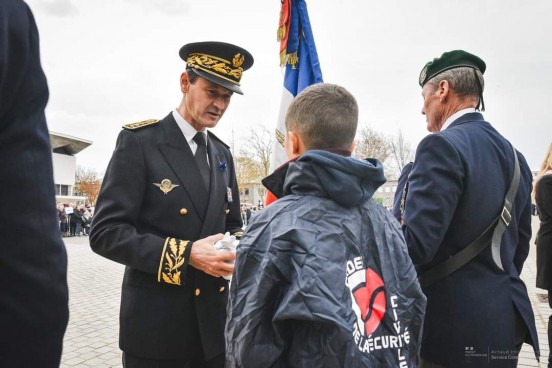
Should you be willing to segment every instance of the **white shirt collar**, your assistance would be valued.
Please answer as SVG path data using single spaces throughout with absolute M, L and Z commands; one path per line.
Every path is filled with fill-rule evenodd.
M 193 139 L 197 132 L 179 113 L 176 109 L 172 111 L 173 117 L 183 134 L 191 149 L 194 155 L 197 148 L 197 144 Z M 207 139 L 207 132 L 205 129 L 202 133 L 206 135 Z
M 448 128 L 452 122 L 453 122 L 462 116 L 468 113 L 472 113 L 477 111 L 476 110 L 475 108 L 467 108 L 458 111 L 449 117 L 441 128 L 440 131 L 442 131 Z

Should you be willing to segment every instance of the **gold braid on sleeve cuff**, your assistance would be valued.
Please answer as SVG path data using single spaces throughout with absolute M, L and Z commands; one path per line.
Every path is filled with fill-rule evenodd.
M 181 276 L 184 272 L 187 266 L 188 262 L 189 251 L 187 252 L 192 247 L 188 247 L 189 241 L 172 238 L 167 238 L 164 245 L 161 255 L 158 276 L 158 282 L 162 282 L 175 285 L 181 285 Z

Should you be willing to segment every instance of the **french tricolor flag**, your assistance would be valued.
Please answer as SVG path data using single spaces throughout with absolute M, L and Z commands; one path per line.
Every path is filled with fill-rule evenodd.
M 284 121 L 288 106 L 296 95 L 310 85 L 323 82 L 322 74 L 311 27 L 305 0 L 281 0 L 282 4 L 278 32 L 278 39 L 281 43 L 280 48 L 280 66 L 285 66 L 284 87 L 281 99 L 280 110 L 275 131 L 275 137 L 270 166 L 270 173 L 286 162 L 287 158 L 284 149 L 284 142 L 286 131 Z M 268 192 L 266 200 L 267 205 L 277 200 L 272 193 Z

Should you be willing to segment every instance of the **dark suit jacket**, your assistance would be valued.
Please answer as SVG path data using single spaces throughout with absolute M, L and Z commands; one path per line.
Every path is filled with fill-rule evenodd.
M 408 180 L 409 174 L 412 170 L 413 162 L 410 162 L 404 166 L 402 170 L 397 184 L 397 188 L 394 197 L 393 207 L 392 212 L 393 216 L 399 220 L 399 223 L 402 219 L 402 211 L 404 211 L 404 206 L 403 202 L 406 197 L 407 187 L 405 191 L 406 184 Z
M 537 237 L 535 242 L 537 247 L 537 269 L 536 286 L 543 289 L 552 290 L 552 175 L 548 174 L 542 176 L 538 181 L 536 185 L 536 202 L 540 224 Z
M 506 192 L 509 187 L 514 169 L 514 159 L 511 145 L 478 113 L 469 113 L 456 120 L 446 130 L 427 136 L 418 146 L 410 178 L 405 210 L 402 217 L 405 223 L 403 230 L 410 254 L 420 273 L 460 251 L 480 235 L 501 212 Z M 425 289 L 428 299 L 421 356 L 430 361 L 452 367 L 466 367 L 466 350 L 486 353 L 493 350 L 510 350 L 514 348 L 515 324 L 514 306 L 521 314 L 530 332 L 529 340 L 538 352 L 538 344 L 533 313 L 526 288 L 519 275 L 528 254 L 531 229 L 530 198 L 532 175 L 524 157 L 518 153 L 521 172 L 521 179 L 512 212 L 512 221 L 502 237 L 501 256 L 504 272 L 493 263 L 490 247 L 461 269 Z M 501 367 L 515 366 L 515 361 L 500 361 Z M 480 363 L 485 367 L 488 361 L 482 359 Z
M 38 32 L 31 11 L 22 0 L 1 0 L 0 6 L 0 204 L 2 209 L 0 213 L 0 367 L 58 367 L 60 362 L 63 336 L 68 322 L 67 258 L 58 223 L 54 188 L 51 147 L 44 112 L 48 97 L 48 86 L 40 64 Z
M 92 249 L 100 255 L 126 265 L 122 291 L 120 322 L 120 346 L 122 350 L 140 357 L 158 359 L 199 356 L 202 346 L 206 359 L 224 352 L 224 327 L 229 282 L 222 278 L 214 278 L 188 265 L 192 241 L 217 233 L 232 232 L 242 227 L 239 204 L 239 195 L 232 156 L 227 146 L 209 132 L 208 149 L 211 171 L 211 183 L 210 194 L 206 191 L 190 147 L 170 113 L 162 121 L 134 130 L 122 130 L 102 184 L 91 229 L 90 242 Z M 159 186 L 165 178 L 176 186 L 165 194 Z M 229 202 L 228 187 L 231 191 L 233 202 Z

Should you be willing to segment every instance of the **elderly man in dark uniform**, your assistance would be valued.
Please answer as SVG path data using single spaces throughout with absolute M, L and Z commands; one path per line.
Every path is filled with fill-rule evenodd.
M 120 321 L 120 346 L 123 351 L 124 367 L 222 367 L 224 363 L 224 329 L 229 282 L 222 277 L 232 274 L 235 252 L 217 252 L 213 245 L 226 232 L 233 233 L 241 229 L 239 195 L 232 156 L 228 147 L 206 128 L 214 128 L 227 109 L 234 92 L 241 94 L 240 81 L 243 72 L 252 66 L 253 58 L 249 52 L 238 46 L 219 42 L 201 42 L 184 45 L 179 53 L 187 66 L 179 81 L 183 95 L 179 106 L 161 121 L 151 120 L 125 125 L 119 136 L 99 194 L 90 236 L 91 247 L 97 253 L 126 266 L 122 289 Z
M 51 147 L 44 111 L 49 95 L 46 78 L 41 66 L 39 54 L 39 36 L 31 9 L 21 0 L 1 0 L 0 5 L 0 201 L 1 206 L 0 217 L 0 367 L 41 368 L 59 367 L 61 357 L 63 336 L 68 322 L 67 256 L 59 228 L 56 209 Z
M 409 253 L 417 268 L 421 284 L 428 299 L 421 351 L 422 367 L 516 367 L 519 349 L 524 342 L 532 344 L 538 357 L 539 351 L 534 317 L 526 287 L 519 275 L 528 254 L 531 231 L 531 172 L 524 158 L 478 111 L 483 104 L 483 74 L 487 66 L 479 57 L 461 50 L 448 52 L 428 63 L 422 70 L 419 81 L 424 102 L 422 112 L 426 116 L 428 129 L 432 134 L 422 140 L 417 148 L 415 162 L 403 171 L 400 182 L 406 184 L 401 201 L 395 201 L 396 205 L 402 204 L 402 211 L 394 210 L 402 222 Z

